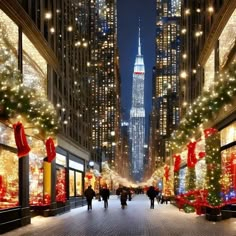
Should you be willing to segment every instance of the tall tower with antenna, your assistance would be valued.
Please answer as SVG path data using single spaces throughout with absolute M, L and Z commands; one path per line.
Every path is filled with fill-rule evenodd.
M 132 104 L 130 112 L 130 125 L 129 123 L 130 131 L 131 165 L 131 169 L 134 180 L 138 182 L 142 180 L 143 175 L 144 159 L 144 154 L 145 132 L 145 120 L 144 97 L 144 87 L 145 71 L 143 55 L 141 53 L 140 29 L 140 20 L 139 22 L 139 26 L 138 49 L 138 53 L 135 60 L 133 75 L 132 90 Z

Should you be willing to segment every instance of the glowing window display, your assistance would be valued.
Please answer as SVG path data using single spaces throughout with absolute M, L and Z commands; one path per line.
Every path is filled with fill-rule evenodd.
M 79 172 L 75 172 L 76 176 L 76 196 L 80 196 L 83 195 L 82 182 L 82 173 Z
M 70 188 L 69 190 L 70 194 L 70 198 L 71 197 L 75 196 L 75 179 L 74 172 L 75 171 L 71 170 L 69 172 L 69 180 L 70 186 L 69 184 Z
M 221 137 L 221 146 L 223 146 L 233 142 L 236 141 L 236 122 L 233 123 L 220 131 Z
M 61 167 L 62 168 L 57 169 L 57 173 L 56 178 L 57 176 L 56 187 L 56 201 L 59 202 L 65 202 L 66 200 L 66 189 L 65 172 L 65 168 Z
M 186 169 L 188 168 L 184 167 L 186 168 L 181 168 L 179 172 L 179 194 L 181 193 L 185 193 L 186 189 L 185 191 L 185 183 Z
M 18 184 L 19 180 L 19 171 L 18 173 L 19 165 L 19 159 L 15 153 L 11 151 L 6 147 L 15 147 L 15 143 L 13 130 L 10 128 L 1 123 L 0 124 L 0 159 L 0 209 L 9 208 L 13 207 L 18 206 L 18 202 L 19 186 Z
M 42 96 L 46 96 L 47 92 L 46 84 L 47 78 L 47 64 L 45 60 L 34 46 L 24 34 L 23 34 L 22 38 L 23 50 L 23 82 L 25 86 L 36 89 L 37 91 L 41 93 Z
M 18 28 L 16 24 L 1 10 L 0 11 L 0 47 L 3 48 L 7 48 L 11 53 L 17 60 L 18 50 Z
M 44 201 L 43 200 L 43 159 L 39 157 L 35 154 L 31 152 L 29 155 L 29 195 L 30 205 L 42 205 Z
M 221 181 L 222 186 L 222 190 L 225 192 L 229 192 L 230 190 L 234 190 L 236 193 L 236 146 L 231 147 L 221 152 L 222 160 L 222 183 Z
M 19 159 L 16 154 L 3 148 L 4 147 L 0 146 L 0 157 L 1 155 L 0 162 L 0 209 L 4 209 L 18 206 L 19 204 L 19 190 L 18 163 Z

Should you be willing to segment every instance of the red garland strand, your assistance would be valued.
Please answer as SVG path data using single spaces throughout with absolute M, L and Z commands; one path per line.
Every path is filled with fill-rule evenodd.
M 187 162 L 187 166 L 190 168 L 194 168 L 197 162 L 197 160 L 195 152 L 196 144 L 198 142 L 191 142 L 187 145 L 188 151 Z
M 205 138 L 207 138 L 212 135 L 216 133 L 217 131 L 217 129 L 213 128 L 207 128 L 209 129 L 205 129 L 204 132 Z
M 18 151 L 17 155 L 20 157 L 27 156 L 31 149 L 30 148 L 28 144 L 22 123 L 18 122 L 19 123 L 13 124 L 13 125 L 15 140 Z
M 169 179 L 169 173 L 170 169 L 169 166 L 166 165 L 164 168 L 165 172 L 164 171 L 164 175 L 166 179 L 167 182 Z
M 173 158 L 175 159 L 174 168 L 174 172 L 178 172 L 180 168 L 181 160 L 181 156 L 179 155 L 174 155 Z

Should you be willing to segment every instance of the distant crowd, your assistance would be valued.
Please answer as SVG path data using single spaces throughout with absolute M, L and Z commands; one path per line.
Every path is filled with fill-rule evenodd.
M 144 189 L 140 187 L 136 188 L 132 188 L 123 186 L 116 189 L 116 194 L 120 200 L 121 204 L 121 208 L 124 209 L 127 205 L 127 200 L 131 201 L 134 194 L 145 194 L 145 190 Z M 157 188 L 150 186 L 146 191 L 146 195 L 149 197 L 150 201 L 150 208 L 154 210 L 154 203 L 155 199 L 157 200 L 158 204 L 161 203 L 161 204 L 165 203 L 167 204 L 170 200 L 168 196 L 163 196 L 162 191 Z M 108 200 L 110 196 L 110 191 L 105 184 L 100 190 L 99 193 L 99 197 L 101 197 L 104 202 L 104 209 L 108 208 Z M 94 190 L 93 190 L 91 186 L 90 186 L 85 190 L 84 194 L 87 200 L 88 207 L 88 211 L 93 209 L 92 208 L 92 200 L 95 196 L 96 195 Z

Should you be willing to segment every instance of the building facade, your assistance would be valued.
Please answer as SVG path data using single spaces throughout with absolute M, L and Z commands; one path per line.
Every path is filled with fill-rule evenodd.
M 235 167 L 236 145 L 235 147 L 236 135 L 236 114 L 235 110 L 236 106 L 235 87 L 235 62 L 236 56 L 235 52 L 236 46 L 235 44 L 236 30 L 235 24 L 236 20 L 236 2 L 231 0 L 217 0 L 215 1 L 183 1 L 182 10 L 181 32 L 183 45 L 182 51 L 186 57 L 182 57 L 180 70 L 182 95 L 181 106 L 181 114 L 183 121 L 175 140 L 176 148 L 180 154 L 183 160 L 180 172 L 184 173 L 184 165 L 187 159 L 183 153 L 177 149 L 187 150 L 186 146 L 189 141 L 186 136 L 190 137 L 197 142 L 204 131 L 212 127 L 218 131 L 217 141 L 215 141 L 216 149 L 219 150 L 219 162 L 217 170 L 221 175 L 219 182 L 221 182 L 220 190 L 225 193 L 221 197 L 226 201 L 235 195 L 236 188 Z M 204 176 L 203 168 L 196 168 L 196 173 L 199 172 Z M 202 150 L 205 151 L 208 147 L 204 143 Z M 181 134 L 183 128 L 188 135 Z M 202 160 L 206 169 L 208 167 L 204 160 Z M 196 146 L 195 153 L 200 152 Z M 199 157 L 197 164 L 202 163 Z
M 170 135 L 178 126 L 180 118 L 179 115 L 179 71 L 180 49 L 180 30 L 181 8 L 181 1 L 177 1 L 157 0 L 156 5 L 156 64 L 153 70 L 153 87 L 151 123 L 151 135 L 150 139 L 151 145 L 150 149 L 151 153 L 151 162 L 160 165 L 165 162 L 166 157 L 170 154 L 168 147 Z
M 135 61 L 133 74 L 132 93 L 132 103 L 130 113 L 130 119 L 129 126 L 130 132 L 129 136 L 130 140 L 130 151 L 131 165 L 132 175 L 135 181 L 141 181 L 143 177 L 144 171 L 144 155 L 145 133 L 145 119 L 144 96 L 144 88 L 145 70 L 143 56 L 141 52 L 140 31 L 139 27 L 138 49 L 138 53 Z

